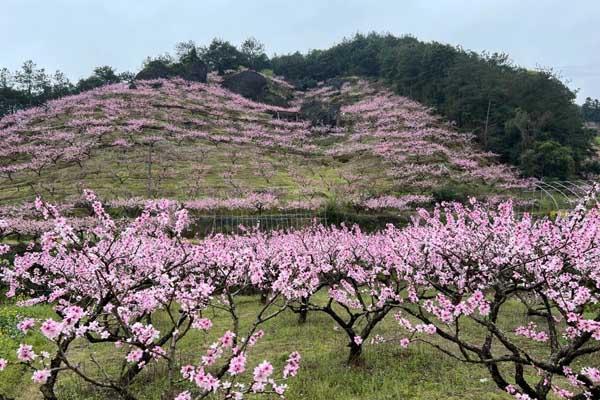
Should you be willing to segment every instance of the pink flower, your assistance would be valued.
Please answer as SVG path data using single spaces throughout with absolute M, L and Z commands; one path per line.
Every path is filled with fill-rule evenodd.
M 243 373 L 245 370 L 246 358 L 244 353 L 243 352 L 238 355 L 232 358 L 231 363 L 230 361 L 229 369 L 228 371 L 230 375 L 237 375 Z
M 27 334 L 28 331 L 33 328 L 35 324 L 35 320 L 32 318 L 28 318 L 23 320 L 17 324 L 17 327 L 22 333 Z
M 217 343 L 213 343 L 206 352 L 206 354 L 201 357 L 203 365 L 208 366 L 213 364 L 221 357 L 223 353 L 223 348 L 219 347 Z
M 38 370 L 33 373 L 32 378 L 32 379 L 35 383 L 42 384 L 46 383 L 51 374 L 50 370 L 46 369 L 42 370 Z
M 281 396 L 283 396 L 287 388 L 287 385 L 277 385 L 273 384 L 273 389 L 275 393 Z
M 17 357 L 20 361 L 27 362 L 33 361 L 37 356 L 33 351 L 31 345 L 20 344 L 20 345 L 17 351 Z
M 2 255 L 7 254 L 10 249 L 10 245 L 0 244 L 0 255 Z
M 141 343 L 147 345 L 151 344 L 154 340 L 158 338 L 161 333 L 153 327 L 152 324 L 146 325 L 137 322 L 132 325 L 131 329 L 133 333 L 135 338 Z
M 298 352 L 294 352 L 290 354 L 290 355 L 283 370 L 283 377 L 285 378 L 292 377 L 296 376 L 300 366 L 300 362 L 301 358 L 300 354 Z
M 8 363 L 6 359 L 0 358 L 0 371 L 2 371 L 7 367 Z
M 53 340 L 57 338 L 60 334 L 63 328 L 63 325 L 51 319 L 48 319 L 42 323 L 40 330 L 42 334 L 48 338 L 48 339 Z
M 214 391 L 219 387 L 219 380 L 210 374 L 209 373 L 205 373 L 203 369 L 199 369 L 195 375 L 194 380 L 197 386 L 209 392 Z
M 407 338 L 404 338 L 400 340 L 400 346 L 403 348 L 407 348 L 410 342 L 411 341 Z
M 266 382 L 273 372 L 273 368 L 271 364 L 267 361 L 265 360 L 256 367 L 255 367 L 253 375 L 254 377 L 254 381 L 259 383 L 263 383 Z
M 363 343 L 363 340 L 361 336 L 355 336 L 353 339 L 354 343 L 359 346 Z
M 212 327 L 212 322 L 210 319 L 206 318 L 201 318 L 199 319 L 194 321 L 192 325 L 193 328 L 202 330 L 207 331 Z
M 594 383 L 600 382 L 600 372 L 597 368 L 589 367 L 584 367 L 581 372 L 585 375 L 589 377 Z
M 183 209 L 176 212 L 176 221 L 174 229 L 177 234 L 180 235 L 188 224 L 189 224 L 189 218 L 188 211 L 184 209 Z
M 191 395 L 189 391 L 186 391 L 181 393 L 173 400 L 190 400 L 192 399 Z
M 190 365 L 185 365 L 184 367 L 183 365 L 180 371 L 184 379 L 187 379 L 192 380 L 194 376 L 195 372 L 195 370 L 194 366 Z
M 139 349 L 135 349 L 137 350 L 132 350 L 132 351 L 128 353 L 126 358 L 128 362 L 137 362 L 141 360 L 143 356 L 143 351 Z
M 81 307 L 77 306 L 69 306 L 71 307 L 67 307 L 64 311 L 65 316 L 64 316 L 63 320 L 67 325 L 72 326 L 76 323 L 82 318 L 84 314 L 84 310 Z
M 232 347 L 234 343 L 235 333 L 234 333 L 230 331 L 226 331 L 219 341 L 221 345 L 225 348 L 229 348 Z
M 248 340 L 248 345 L 249 347 L 253 347 L 257 342 L 258 340 L 264 336 L 264 332 L 263 330 L 259 330 L 251 336 L 250 337 Z

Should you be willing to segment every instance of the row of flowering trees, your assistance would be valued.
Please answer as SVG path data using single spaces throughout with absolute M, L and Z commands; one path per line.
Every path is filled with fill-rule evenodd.
M 12 268 L 3 271 L 3 278 L 8 287 L 8 297 L 22 292 L 30 296 L 22 305 L 46 303 L 54 306 L 58 318 L 41 321 L 26 319 L 19 324 L 22 333 L 36 329 L 54 345 L 54 351 L 38 352 L 29 345 L 22 343 L 17 351 L 17 361 L 33 371 L 32 379 L 39 384 L 45 399 L 56 399 L 55 388 L 60 372 L 70 371 L 91 385 L 118 393 L 123 399 L 135 399 L 129 387 L 149 364 L 162 360 L 167 366 L 169 392 L 182 378 L 195 382 L 195 389 L 178 394 L 178 400 L 206 397 L 209 393 L 218 393 L 225 398 L 241 398 L 247 392 L 284 394 L 286 386 L 279 381 L 296 374 L 301 357 L 293 352 L 281 375 L 276 379 L 271 365 L 267 360 L 256 366 L 249 382 L 242 381 L 239 376 L 246 370 L 246 355 L 264 334 L 259 326 L 283 311 L 289 301 L 304 290 L 291 269 L 272 277 L 271 295 L 256 315 L 248 330 L 241 331 L 237 307 L 237 297 L 251 286 L 260 283 L 256 263 L 250 250 L 251 242 L 237 241 L 224 237 L 216 237 L 198 247 L 181 239 L 181 233 L 188 223 L 187 210 L 173 210 L 169 202 L 158 202 L 148 207 L 141 216 L 125 226 L 120 226 L 110 218 L 92 193 L 87 193 L 99 225 L 79 236 L 54 207 L 39 201 L 37 205 L 45 217 L 54 221 L 54 228 L 41 236 L 40 249 L 17 257 Z M 195 365 L 178 365 L 177 350 L 179 342 L 192 330 L 207 331 L 213 326 L 205 314 L 209 308 L 221 310 L 231 316 L 232 328 L 198 354 L 201 361 Z M 95 358 L 94 346 L 109 343 L 122 353 L 126 366 L 116 372 Z M 82 368 L 69 349 L 75 341 L 87 342 L 91 362 L 96 368 Z M 0 366 L 4 369 L 7 362 L 3 360 Z
M 87 194 L 98 223 L 83 234 L 77 233 L 55 208 L 38 200 L 37 205 L 54 227 L 43 235 L 38 246 L 17 257 L 1 274 L 10 295 L 26 294 L 24 305 L 47 303 L 55 308 L 56 318 L 43 321 L 24 319 L 18 326 L 23 332 L 38 331 L 54 345 L 54 351 L 41 352 L 24 343 L 18 348 L 16 362 L 30 368 L 46 399 L 54 399 L 56 382 L 63 371 L 74 373 L 89 384 L 116 392 L 124 399 L 135 399 L 131 386 L 147 366 L 158 361 L 167 366 L 168 394 L 181 400 L 216 395 L 226 398 L 241 398 L 247 393 L 285 393 L 285 379 L 297 373 L 301 355 L 292 351 L 282 372 L 276 374 L 268 360 L 252 367 L 247 365 L 247 355 L 263 334 L 260 325 L 289 309 L 298 313 L 302 323 L 312 311 L 326 314 L 346 333 L 350 364 L 360 364 L 364 343 L 385 340 L 375 333 L 380 322 L 392 316 L 398 324 L 398 344 L 404 348 L 420 341 L 462 362 L 484 365 L 498 387 L 519 399 L 546 399 L 550 393 L 563 398 L 583 399 L 600 397 L 600 372 L 592 356 L 600 351 L 600 312 L 596 305 L 600 289 L 600 210 L 592 197 L 568 215 L 552 220 L 517 216 L 509 201 L 491 209 L 478 203 L 440 205 L 433 212 L 421 211 L 410 226 L 367 234 L 356 228 L 315 226 L 303 230 L 267 233 L 254 231 L 242 236 L 213 236 L 194 244 L 180 236 L 189 221 L 187 211 L 166 200 L 148 204 L 140 217 L 124 225 L 110 218 L 92 192 Z M 199 349 L 197 363 L 181 363 L 177 353 L 181 342 L 192 330 L 206 331 L 212 328 L 208 310 L 220 310 L 231 318 L 231 328 L 213 343 Z M 249 324 L 240 324 L 239 296 L 252 292 L 264 293 L 261 305 Z M 124 360 L 122 369 L 108 368 L 94 357 L 94 345 L 113 345 Z M 77 350 L 86 352 L 94 368 L 84 368 L 76 361 L 82 356 L 68 350 L 75 343 L 84 343 Z M 516 309 L 527 313 L 527 324 L 512 316 Z M 0 359 L 0 370 L 8 363 Z

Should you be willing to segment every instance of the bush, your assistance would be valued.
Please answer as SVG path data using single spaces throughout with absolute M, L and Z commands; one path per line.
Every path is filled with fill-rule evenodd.
M 436 187 L 433 191 L 432 194 L 436 203 L 457 201 L 458 202 L 465 202 L 473 195 L 473 191 L 468 187 L 464 185 L 452 184 L 453 185 L 448 185 Z

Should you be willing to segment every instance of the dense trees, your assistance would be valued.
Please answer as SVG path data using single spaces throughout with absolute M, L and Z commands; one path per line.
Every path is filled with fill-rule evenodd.
M 58 98 L 73 92 L 74 87 L 62 72 L 57 71 L 53 74 L 49 74 L 42 68 L 38 68 L 35 63 L 30 60 L 25 62 L 19 70 L 12 72 L 5 68 L 0 69 L 0 116 L 13 112 L 20 109 L 41 104 L 50 99 Z
M 206 82 L 208 70 L 207 66 L 198 55 L 196 47 L 191 43 L 181 43 L 177 45 L 178 60 L 176 61 L 171 57 L 167 55 L 160 56 L 156 58 L 149 58 L 145 61 L 141 71 L 135 77 L 135 79 L 146 80 L 179 77 L 190 81 L 201 82 Z
M 128 72 L 117 74 L 116 70 L 109 66 L 103 66 L 95 68 L 90 77 L 79 80 L 76 88 L 78 92 L 89 90 L 109 84 L 112 84 L 131 80 L 134 76 Z
M 239 49 L 228 41 L 216 38 L 207 46 L 201 46 L 192 41 L 181 42 L 176 45 L 176 56 L 164 55 L 154 58 L 148 58 L 145 62 L 141 71 L 137 74 L 137 79 L 151 79 L 161 77 L 169 77 L 178 76 L 188 80 L 192 80 L 204 82 L 206 78 L 199 78 L 197 65 L 202 63 L 207 70 L 215 71 L 222 76 L 226 71 L 235 70 L 244 67 L 255 70 L 261 70 L 270 66 L 270 61 L 265 52 L 264 45 L 255 38 L 251 37 L 242 43 Z
M 236 69 L 243 64 L 243 56 L 236 47 L 229 42 L 216 38 L 203 50 L 203 56 L 212 70 L 216 70 L 222 76 L 226 70 L 231 70 Z
M 24 108 L 40 105 L 50 100 L 55 99 L 89 90 L 106 85 L 131 80 L 133 76 L 130 72 L 117 73 L 115 69 L 109 66 L 96 67 L 89 77 L 79 80 L 76 85 L 71 83 L 64 73 L 57 71 L 53 74 L 47 74 L 44 68 L 38 68 L 34 62 L 30 60 L 25 62 L 19 70 L 12 72 L 6 68 L 0 69 L 0 117 Z
M 250 37 L 241 44 L 240 51 L 243 57 L 243 61 L 247 67 L 256 71 L 259 71 L 266 68 L 270 67 L 270 61 L 268 57 L 265 52 L 265 46 L 254 37 Z
M 505 54 L 480 54 L 435 42 L 425 43 L 409 36 L 401 37 L 373 34 L 358 35 L 326 50 L 314 50 L 305 55 L 297 53 L 272 58 L 273 71 L 295 81 L 301 86 L 309 86 L 332 77 L 356 74 L 385 79 L 398 93 L 434 107 L 461 128 L 474 132 L 484 147 L 501 155 L 504 160 L 522 167 L 527 174 L 537 176 L 561 177 L 580 170 L 590 150 L 591 134 L 582 127 L 582 118 L 574 102 L 575 94 L 550 70 L 528 70 L 514 65 Z M 568 156 L 564 157 L 551 168 L 531 167 L 531 157 L 528 152 L 534 152 L 546 141 L 553 141 L 568 150 Z
M 587 97 L 584 103 L 581 108 L 582 114 L 583 119 L 586 121 L 600 123 L 600 100 Z

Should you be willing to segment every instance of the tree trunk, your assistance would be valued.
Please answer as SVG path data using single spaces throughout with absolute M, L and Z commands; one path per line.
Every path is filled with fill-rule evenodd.
M 308 298 L 302 298 L 299 312 L 299 316 L 298 323 L 302 324 L 306 323 L 307 319 L 308 311 Z
M 265 291 L 263 291 L 262 293 L 261 291 L 260 304 L 265 305 L 267 304 L 268 297 L 268 293 Z
M 42 393 L 44 400 L 57 400 L 57 398 L 54 391 L 54 386 L 56 382 L 56 378 L 52 375 L 54 375 L 53 372 L 49 378 L 48 378 L 47 382 L 40 386 L 40 392 Z
M 46 382 L 40 386 L 40 392 L 42 393 L 44 400 L 57 400 L 57 397 L 55 393 L 54 388 L 58 379 L 59 369 L 62 363 L 61 354 L 65 354 L 70 344 L 73 339 L 66 339 L 59 343 L 59 350 L 55 356 L 50 363 L 50 369 L 51 373 Z
M 358 345 L 354 342 L 353 341 L 349 344 L 350 350 L 349 357 L 347 363 L 350 366 L 360 366 L 362 363 L 362 356 L 361 358 L 362 350 L 362 345 Z

